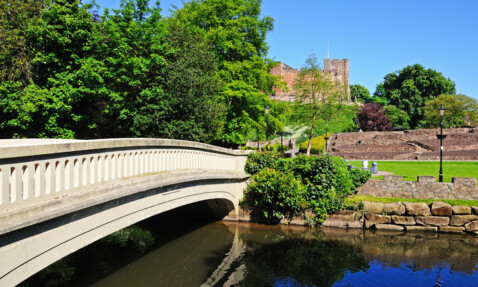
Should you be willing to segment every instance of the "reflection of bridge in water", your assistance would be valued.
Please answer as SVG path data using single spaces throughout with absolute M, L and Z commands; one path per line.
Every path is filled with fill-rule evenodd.
M 9 286 L 17 284 L 57 260 L 111 233 L 147 218 L 178 207 L 197 202 L 206 202 L 219 218 L 237 209 L 248 176 L 243 171 L 247 152 L 235 151 L 193 142 L 159 139 L 112 139 L 108 140 L 76 141 L 8 140 L 0 142 L 0 285 Z

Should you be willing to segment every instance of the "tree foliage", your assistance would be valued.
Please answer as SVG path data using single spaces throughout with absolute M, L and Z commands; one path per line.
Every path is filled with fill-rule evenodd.
M 374 103 L 367 103 L 361 107 L 360 111 L 357 116 L 360 124 L 360 128 L 364 131 L 381 131 L 392 130 L 392 123 L 389 117 L 385 114 L 385 110 L 380 104 Z
M 79 0 L 15 1 L 0 0 L 0 131 L 3 137 L 103 138 L 108 137 L 161 137 L 220 143 L 232 145 L 244 143 L 253 130 L 259 131 L 258 136 L 265 137 L 265 122 L 264 107 L 270 103 L 267 96 L 277 78 L 267 73 L 274 63 L 266 58 L 267 48 L 266 33 L 272 29 L 272 18 L 259 16 L 261 1 L 249 0 L 224 1 L 220 0 L 204 0 L 187 2 L 168 19 L 162 18 L 159 3 L 151 6 L 148 0 L 122 0 L 119 9 L 111 10 L 105 9 L 102 15 L 97 14 L 98 7 L 94 4 L 82 4 Z M 282 128 L 278 113 L 271 108 L 269 134 Z
M 369 179 L 371 175 L 370 171 L 358 170 L 352 172 L 348 171 L 345 161 L 341 158 L 328 155 L 316 157 L 300 156 L 291 160 L 278 157 L 278 155 L 270 152 L 249 154 L 245 169 L 251 176 L 251 184 L 246 191 L 241 205 L 246 209 L 254 211 L 254 215 L 258 215 L 256 219 L 270 224 L 276 223 L 283 218 L 289 219 L 293 216 L 305 211 L 312 211 L 314 216 L 308 219 L 308 225 L 320 225 L 325 219 L 327 215 L 345 207 L 345 198 Z
M 416 128 L 423 116 L 423 108 L 426 102 L 437 97 L 442 94 L 455 94 L 455 83 L 448 78 L 445 78 L 441 73 L 431 69 L 425 69 L 422 65 L 416 64 L 415 65 L 406 67 L 399 71 L 388 74 L 384 77 L 384 81 L 382 85 L 378 85 L 373 97 L 381 98 L 385 98 L 389 104 L 394 105 L 398 108 L 406 112 L 410 117 L 410 128 Z
M 267 33 L 273 29 L 273 18 L 261 16 L 261 0 L 195 0 L 185 3 L 183 8 L 175 10 L 170 20 L 183 22 L 194 34 L 207 40 L 213 47 L 218 60 L 217 76 L 224 85 L 220 93 L 221 100 L 226 106 L 224 127 L 218 132 L 218 140 L 228 144 L 241 144 L 251 137 L 265 137 L 266 118 L 264 112 L 264 107 L 270 103 L 268 97 L 278 78 L 268 73 L 275 63 L 266 58 L 268 47 L 265 39 Z M 273 135 L 275 130 L 280 130 L 280 125 L 273 112 L 269 116 L 270 129 L 266 132 Z
M 409 115 L 404 111 L 397 108 L 397 107 L 393 105 L 389 105 L 384 107 L 385 114 L 389 117 L 394 127 L 404 127 L 405 129 L 409 129 L 410 127 L 409 123 L 410 119 Z
M 363 103 L 367 103 L 372 101 L 372 98 L 368 89 L 365 87 L 361 85 L 357 84 L 350 86 L 350 90 L 351 98 L 353 99 L 357 99 L 357 101 Z
M 320 69 L 315 55 L 310 55 L 304 66 L 298 73 L 294 84 L 294 88 L 297 93 L 298 104 L 301 108 L 298 111 L 307 125 L 310 126 L 309 143 L 307 150 L 307 155 L 310 155 L 311 143 L 317 123 L 319 119 L 323 121 L 326 128 L 330 120 L 336 116 L 338 112 L 344 108 L 347 97 L 345 89 L 334 82 L 328 74 Z
M 458 127 L 465 124 L 470 124 L 474 125 L 478 124 L 478 102 L 474 99 L 461 94 L 456 95 L 441 95 L 435 99 L 428 101 L 425 106 L 424 111 L 424 119 L 426 123 L 425 125 L 429 127 L 439 127 L 441 120 L 438 109 L 443 105 L 446 110 L 442 120 L 447 128 Z

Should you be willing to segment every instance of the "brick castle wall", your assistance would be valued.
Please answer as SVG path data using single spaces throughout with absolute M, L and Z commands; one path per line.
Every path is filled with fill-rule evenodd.
M 277 87 L 273 89 L 275 94 L 274 98 L 284 101 L 294 101 L 294 97 L 295 93 L 294 88 L 294 82 L 297 76 L 298 70 L 291 67 L 284 63 L 280 62 L 277 67 L 272 68 L 271 73 L 272 75 L 281 76 L 282 80 L 286 82 L 289 91 L 283 91 Z M 324 71 L 329 73 L 333 80 L 337 82 L 341 85 L 345 85 L 347 88 L 347 92 L 349 96 L 349 102 L 350 100 L 349 73 L 349 60 L 347 59 L 340 60 L 336 59 L 331 60 L 329 59 L 324 59 Z

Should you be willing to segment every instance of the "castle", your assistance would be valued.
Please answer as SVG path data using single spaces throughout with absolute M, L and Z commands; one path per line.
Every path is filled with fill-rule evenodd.
M 297 76 L 298 70 L 291 67 L 282 62 L 281 61 L 277 67 L 272 68 L 271 73 L 272 74 L 277 76 L 281 76 L 282 80 L 286 82 L 289 91 L 285 92 L 278 88 L 274 88 L 273 98 L 284 101 L 294 101 L 294 97 L 295 93 L 293 86 L 294 86 L 294 82 Z M 329 59 L 324 59 L 324 71 L 331 75 L 332 79 L 341 85 L 345 85 L 347 88 L 348 99 L 350 102 L 349 72 L 349 60 L 347 59 L 340 60 L 336 59 L 331 60 Z

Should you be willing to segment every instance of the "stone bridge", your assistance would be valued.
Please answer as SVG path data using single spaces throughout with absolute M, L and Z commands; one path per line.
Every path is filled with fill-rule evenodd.
M 226 149 L 194 142 L 164 139 L 133 139 L 81 140 L 32 140 L 0 140 L 0 286 L 14 286 L 52 263 L 85 246 L 114 232 L 147 218 L 178 207 L 198 202 L 206 203 L 219 219 L 237 209 L 248 177 L 243 171 L 248 152 Z

